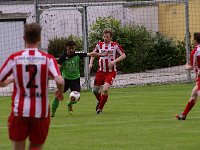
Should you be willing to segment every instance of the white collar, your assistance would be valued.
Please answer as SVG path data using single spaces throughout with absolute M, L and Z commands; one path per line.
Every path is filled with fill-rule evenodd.
M 38 50 L 38 48 L 25 48 L 25 50 Z

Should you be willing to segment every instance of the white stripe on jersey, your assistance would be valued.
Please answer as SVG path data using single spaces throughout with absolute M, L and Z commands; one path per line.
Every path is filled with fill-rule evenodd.
M 197 66 L 195 67 L 199 69 L 198 66 L 197 57 L 200 56 L 200 47 L 198 46 L 196 51 L 194 55 L 193 56 L 193 66 Z
M 17 60 L 17 64 L 21 64 L 22 66 L 23 83 L 23 84 L 25 92 L 26 95 L 29 95 L 30 91 L 30 89 L 26 88 L 25 88 L 29 81 L 29 72 L 26 72 L 26 66 L 23 62 L 25 61 L 20 62 L 18 61 L 19 57 L 17 57 L 16 60 Z M 27 96 L 24 96 L 24 102 L 23 111 L 23 115 L 24 117 L 28 117 L 30 113 L 30 109 L 26 109 L 29 108 L 30 108 L 30 98 Z M 29 51 L 24 51 L 22 54 L 23 58 L 24 56 L 27 57 L 29 56 Z M 18 92 L 20 92 L 19 90 Z
M 35 84 L 38 85 L 38 88 L 34 89 L 37 90 L 34 92 L 39 93 L 43 92 L 42 91 L 41 86 L 41 73 L 42 75 L 41 69 L 41 65 L 36 66 L 38 67 L 38 74 L 37 72 L 35 79 L 36 77 Z M 36 102 L 35 106 L 36 104 L 35 109 L 35 117 L 38 118 L 41 116 L 42 111 L 42 107 L 41 100 L 43 100 L 39 97 L 34 98 L 36 99 L 35 104 Z M 37 51 L 35 51 L 35 55 L 38 56 L 42 57 L 40 56 L 42 56 L 41 53 L 40 53 Z
M 101 64 L 102 59 L 99 59 L 98 62 L 99 66 L 99 70 L 102 70 L 102 64 L 101 66 L 102 62 Z
M 15 85 L 17 89 L 16 89 L 16 97 L 15 95 L 14 100 L 15 98 L 13 111 L 16 117 L 17 115 L 18 117 L 18 109 L 20 96 L 20 92 L 17 92 L 18 91 L 20 91 L 19 83 L 18 78 L 15 78 Z M 16 64 L 13 68 L 13 76 L 16 77 L 17 77 L 17 75 Z
M 106 64 L 105 58 L 101 58 L 103 62 L 103 72 L 106 72 L 106 66 L 105 68 Z
M 13 72 L 14 80 L 15 80 L 14 87 L 14 91 L 12 99 L 13 103 L 12 108 L 12 112 L 13 112 L 15 116 L 34 117 L 36 118 L 47 117 L 49 116 L 49 104 L 47 92 L 48 91 L 47 84 L 46 86 L 49 77 L 49 73 L 50 71 L 54 78 L 55 77 L 59 75 L 60 75 L 60 73 L 56 62 L 54 58 L 50 55 L 43 52 L 41 52 L 35 49 L 29 49 L 32 51 L 26 50 L 20 51 L 16 53 L 14 53 L 7 59 L 6 64 L 4 63 L 2 70 L 1 68 L 0 80 L 4 79 L 9 72 Z M 32 84 L 33 85 L 34 84 L 38 86 L 36 87 L 30 87 L 28 86 Z M 45 80 L 43 86 L 42 84 L 43 80 Z M 42 95 L 39 94 L 44 94 L 44 98 Z M 45 76 L 41 74 L 46 74 Z M 41 104 L 43 103 L 44 105 Z
M 31 110 L 26 108 L 30 108 L 30 98 L 27 96 L 25 96 L 24 99 L 23 114 L 24 117 L 29 117 L 30 111 Z M 31 92 L 26 91 L 26 93 L 30 93 Z

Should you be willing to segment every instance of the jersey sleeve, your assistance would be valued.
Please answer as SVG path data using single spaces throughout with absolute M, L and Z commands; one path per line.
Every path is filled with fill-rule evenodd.
M 95 47 L 93 51 L 94 52 L 100 53 L 99 52 L 99 51 L 101 43 L 99 42 L 98 42 Z
M 75 55 L 78 55 L 82 60 L 82 58 L 87 57 L 87 53 L 83 52 L 75 52 Z
M 60 75 L 61 75 L 60 71 L 58 67 L 58 65 L 55 58 L 52 56 L 50 57 L 49 58 L 49 62 L 48 67 L 49 73 L 52 78 L 54 78 Z
M 58 63 L 59 65 L 63 65 L 62 64 L 66 59 L 67 55 L 66 54 L 62 54 L 59 58 Z
M 1 68 L 0 71 L 0 81 L 4 81 L 5 80 L 11 75 L 13 71 L 12 68 L 13 68 L 15 64 L 13 59 L 11 57 L 13 56 L 10 56 L 4 63 Z
M 116 49 L 119 54 L 122 55 L 124 52 L 123 48 L 117 43 L 116 44 Z

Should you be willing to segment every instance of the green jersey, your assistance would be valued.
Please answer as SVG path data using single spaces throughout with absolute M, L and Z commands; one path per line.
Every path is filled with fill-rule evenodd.
M 61 72 L 64 79 L 73 80 L 80 78 L 80 71 L 79 69 L 80 65 L 80 61 L 83 57 L 87 57 L 87 53 L 81 52 L 75 52 L 74 54 L 70 56 L 65 53 L 59 58 L 58 64 L 62 65 L 61 66 Z

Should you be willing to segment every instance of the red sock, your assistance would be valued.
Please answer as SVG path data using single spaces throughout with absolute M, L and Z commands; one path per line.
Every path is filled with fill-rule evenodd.
M 190 99 L 192 100 L 189 100 L 185 108 L 183 113 L 181 114 L 184 115 L 186 116 L 193 107 L 195 105 L 196 101 L 194 99 Z
M 107 101 L 108 97 L 108 95 L 103 95 L 102 93 L 100 104 L 98 108 L 99 109 L 101 109 L 102 110 L 104 106 Z
M 101 92 L 97 93 L 99 94 L 95 94 L 96 99 L 100 102 L 101 100 Z

